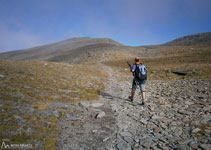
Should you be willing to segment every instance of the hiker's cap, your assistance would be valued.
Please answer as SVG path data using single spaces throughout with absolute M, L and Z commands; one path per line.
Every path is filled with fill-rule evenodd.
M 138 61 L 141 59 L 139 57 L 134 57 L 136 58 L 133 60 Z

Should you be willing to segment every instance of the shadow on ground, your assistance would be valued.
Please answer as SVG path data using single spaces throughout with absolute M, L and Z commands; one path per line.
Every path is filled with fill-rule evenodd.
M 98 90 L 98 92 L 97 90 L 98 94 L 107 99 L 118 99 L 126 101 L 128 101 L 128 99 L 123 98 L 116 96 L 114 96 L 108 93 L 104 92 Z

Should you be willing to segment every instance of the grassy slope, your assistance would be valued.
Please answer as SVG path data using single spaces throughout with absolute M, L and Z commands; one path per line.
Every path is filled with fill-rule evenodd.
M 100 53 L 93 53 L 90 57 L 84 58 L 81 64 L 73 65 L 49 62 L 25 61 L 0 60 L 0 74 L 5 77 L 0 78 L 0 92 L 1 110 L 0 114 L 1 118 L 0 123 L 1 138 L 5 138 L 7 137 L 18 143 L 23 143 L 23 141 L 29 141 L 29 143 L 35 143 L 30 140 L 39 141 L 44 141 L 43 146 L 47 149 L 51 148 L 55 145 L 59 118 L 55 117 L 47 118 L 35 114 L 26 114 L 23 112 L 19 115 L 26 120 L 26 125 L 36 131 L 36 132 L 29 136 L 27 131 L 20 134 L 16 134 L 20 127 L 18 123 L 18 119 L 15 116 L 17 115 L 17 104 L 19 104 L 33 107 L 38 112 L 48 109 L 49 105 L 49 101 L 63 102 L 68 101 L 76 102 L 82 100 L 90 100 L 98 98 L 98 90 L 103 90 L 108 75 L 103 71 L 101 67 L 95 65 L 96 62 L 104 62 L 107 66 L 112 66 L 119 80 L 127 80 L 131 79 L 130 72 L 126 63 L 128 61 L 132 63 L 135 56 L 140 56 L 143 63 L 148 67 L 149 79 L 175 79 L 186 78 L 211 79 L 211 47 L 207 46 L 173 46 L 171 47 L 147 47 L 143 49 L 143 47 L 132 48 L 123 47 L 124 51 L 121 49 Z M 191 70 L 200 73 L 192 73 L 184 77 L 179 76 L 172 73 L 173 70 Z M 65 113 L 60 111 L 61 116 Z
M 11 140 L 12 144 L 17 143 L 36 143 L 38 142 L 43 143 L 43 149 L 54 149 L 56 141 L 58 124 L 60 118 L 54 117 L 48 117 L 44 111 L 50 107 L 50 101 L 61 102 L 70 101 L 74 102 L 82 100 L 88 100 L 99 99 L 98 90 L 104 90 L 104 84 L 107 79 L 107 73 L 103 71 L 100 67 L 81 65 L 73 65 L 44 62 L 28 61 L 22 61 L 0 60 L 0 74 L 5 77 L 0 78 L 0 105 L 1 109 L 0 114 L 0 139 L 7 138 Z M 33 109 L 36 111 L 31 114 L 27 114 L 23 109 Z M 66 112 L 60 111 L 59 112 L 60 117 L 64 116 Z M 26 129 L 33 129 L 32 136 Z M 24 124 L 20 125 L 20 120 L 24 121 Z M 21 134 L 18 133 L 21 128 Z
M 6 77 L 1 79 L 1 83 L 0 87 L 1 91 L 1 98 L 13 99 L 11 93 L 19 92 L 25 96 L 27 96 L 36 100 L 58 101 L 68 101 L 87 100 L 91 99 L 98 98 L 96 92 L 96 91 L 104 88 L 103 82 L 105 82 L 107 74 L 101 70 L 99 67 L 82 65 L 73 65 L 53 63 L 44 62 L 26 61 L 28 62 L 22 61 L 14 61 L 0 60 L 0 73 Z M 61 97 L 57 99 L 52 97 L 56 95 L 61 95 Z M 27 99 L 24 100 L 27 101 Z
M 119 55 L 115 60 L 110 60 L 104 63 L 107 65 L 111 66 L 115 68 L 115 70 L 119 70 L 119 73 L 124 76 L 124 74 L 129 74 L 130 72 L 126 63 L 128 61 L 132 64 L 135 56 L 140 56 L 142 62 L 148 67 L 149 79 L 172 79 L 189 78 L 210 79 L 211 77 L 211 47 L 209 46 L 174 46 L 170 47 L 161 47 L 149 49 L 146 50 L 146 53 L 142 53 L 137 47 L 137 49 L 135 53 L 130 53 L 126 56 Z M 191 72 L 186 76 L 179 76 L 172 73 L 172 71 L 176 71 L 174 70 L 186 71 Z

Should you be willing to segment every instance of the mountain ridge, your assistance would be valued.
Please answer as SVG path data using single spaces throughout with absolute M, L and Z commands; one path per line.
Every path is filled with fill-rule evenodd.
M 190 35 L 180 37 L 173 40 L 162 45 L 173 46 L 182 46 L 197 45 L 205 45 L 203 44 L 207 45 L 205 44 L 211 45 L 211 32 L 205 32 L 203 33 L 192 34 Z
M 120 44 L 120 43 L 108 38 L 94 38 L 82 37 L 80 38 L 73 38 L 58 42 L 46 45 L 34 47 L 28 49 L 20 50 L 5 52 L 0 54 L 0 59 L 8 59 L 27 60 L 47 60 L 51 58 L 66 52 L 69 51 L 82 47 L 92 45 L 104 43 L 105 44 L 117 46 L 121 46 L 123 44 Z
M 28 49 L 12 51 L 0 53 L 0 59 L 4 59 L 27 60 L 50 61 L 62 62 L 66 62 L 70 63 L 75 62 L 75 60 L 82 56 L 86 58 L 92 56 L 89 54 L 93 53 L 100 52 L 99 54 L 107 51 L 125 51 L 128 53 L 135 53 L 144 52 L 140 54 L 145 57 L 146 52 L 160 53 L 160 50 L 165 49 L 165 47 L 179 46 L 204 45 L 211 45 L 211 32 L 205 32 L 207 33 L 202 33 L 190 35 L 178 38 L 169 42 L 163 44 L 157 45 L 135 46 L 136 47 L 131 46 L 127 46 L 108 38 L 93 38 L 85 37 L 73 38 L 41 46 L 33 47 Z

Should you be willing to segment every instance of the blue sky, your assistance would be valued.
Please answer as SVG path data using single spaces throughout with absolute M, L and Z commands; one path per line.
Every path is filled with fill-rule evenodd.
M 126 45 L 137 46 L 164 43 L 179 37 L 186 35 L 204 32 L 211 32 L 211 0 L 0 0 L 0 52 L 22 49 L 42 45 L 59 41 L 74 37 L 90 37 L 99 38 L 103 37 L 110 38 Z

